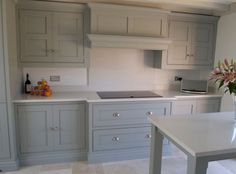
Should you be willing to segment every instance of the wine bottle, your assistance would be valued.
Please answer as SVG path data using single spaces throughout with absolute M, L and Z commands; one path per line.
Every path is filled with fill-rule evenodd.
M 29 79 L 29 75 L 27 72 L 26 76 L 25 87 L 25 93 L 28 94 L 31 92 L 31 81 Z

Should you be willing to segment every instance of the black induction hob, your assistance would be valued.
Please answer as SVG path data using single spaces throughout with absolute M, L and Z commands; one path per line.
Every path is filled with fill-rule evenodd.
M 101 99 L 113 99 L 130 98 L 152 98 L 163 97 L 153 92 L 149 91 L 105 91 L 103 92 L 97 92 L 97 93 Z

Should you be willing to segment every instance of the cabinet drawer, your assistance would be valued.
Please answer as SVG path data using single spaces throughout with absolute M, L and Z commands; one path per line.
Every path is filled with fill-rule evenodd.
M 164 115 L 169 114 L 170 110 L 170 104 L 168 103 L 145 104 L 139 103 L 136 103 L 132 104 L 102 104 L 94 105 L 93 110 L 93 125 L 94 127 L 105 126 L 117 126 L 121 125 L 138 124 L 145 124 L 149 123 L 146 117 L 146 116 L 151 115 Z
M 97 130 L 93 132 L 93 142 L 94 140 L 93 149 L 95 151 L 112 150 L 123 149 L 132 148 L 145 147 L 149 145 L 151 136 L 150 135 L 151 130 L 150 127 L 144 127 L 140 128 L 133 128 L 121 129 Z

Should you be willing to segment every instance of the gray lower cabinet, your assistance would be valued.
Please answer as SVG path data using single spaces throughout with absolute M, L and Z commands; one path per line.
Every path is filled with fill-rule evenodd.
M 98 103 L 89 103 L 89 149 L 88 160 L 90 163 L 120 160 L 125 160 L 139 158 L 143 158 L 148 157 L 149 153 L 150 137 L 151 139 L 150 128 L 150 124 L 148 121 L 147 116 L 151 115 L 155 115 L 159 116 L 164 115 L 170 115 L 170 102 L 166 101 L 162 102 L 158 101 L 151 101 L 139 102 L 120 102 Z M 169 142 L 164 141 L 165 146 Z
M 6 107 L 7 107 L 5 103 L 0 103 L 0 161 L 7 158 L 10 158 L 10 148 L 9 139 L 8 124 Z M 1 170 L 1 166 L 0 168 Z
M 36 164 L 53 162 L 68 161 L 77 160 L 86 158 L 86 131 L 85 108 L 85 103 L 53 103 L 51 104 L 25 104 L 17 106 L 17 115 L 19 138 L 19 145 L 20 159 L 22 164 Z

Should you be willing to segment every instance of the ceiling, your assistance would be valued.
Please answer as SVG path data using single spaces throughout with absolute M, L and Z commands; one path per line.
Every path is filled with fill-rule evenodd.
M 157 8 L 174 11 L 188 12 L 192 13 L 209 14 L 220 14 L 229 10 L 232 3 L 236 3 L 236 0 L 39 0 L 42 1 L 52 1 L 74 3 L 88 3 L 92 2 L 99 3 L 122 4 L 136 6 L 141 6 L 148 7 Z

